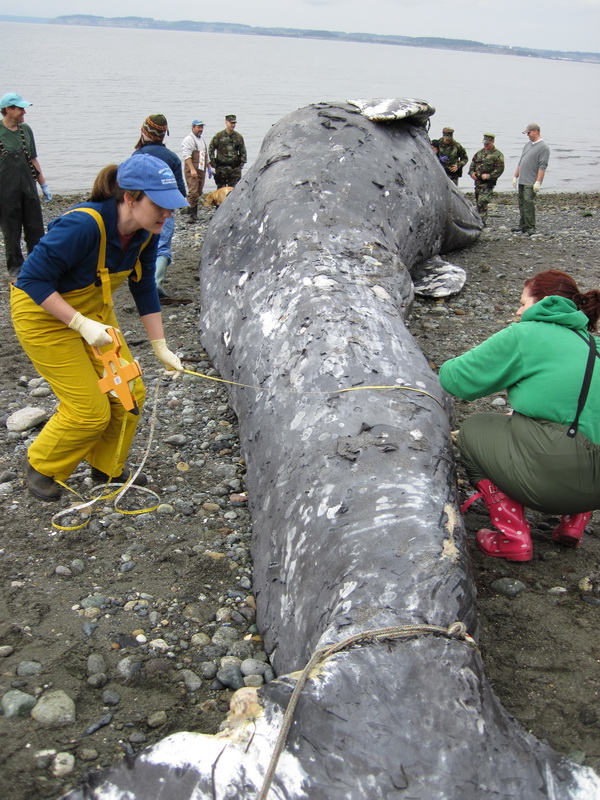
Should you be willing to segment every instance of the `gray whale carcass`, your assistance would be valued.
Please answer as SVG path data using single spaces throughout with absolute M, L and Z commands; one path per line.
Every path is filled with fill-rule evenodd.
M 485 676 L 480 655 L 455 622 L 477 637 L 475 595 L 458 503 L 445 400 L 440 385 L 404 324 L 414 292 L 411 277 L 431 258 L 476 240 L 482 223 L 436 162 L 423 127 L 427 116 L 373 121 L 368 102 L 320 103 L 290 114 L 271 129 L 252 168 L 215 215 L 204 244 L 201 266 L 201 339 L 223 378 L 242 384 L 231 387 L 230 402 L 238 414 L 253 524 L 254 587 L 259 625 L 278 678 L 257 691 L 244 688 L 237 693 L 229 729 L 214 737 L 190 733 L 173 734 L 138 756 L 135 761 L 95 778 L 71 797 L 183 800 L 221 798 L 457 800 L 578 799 L 600 797 L 600 781 L 591 770 L 573 764 L 525 731 L 500 705 Z M 294 713 L 269 789 L 263 782 L 294 686 L 308 662 L 312 667 Z M 326 648 L 336 645 L 339 651 L 325 657 Z

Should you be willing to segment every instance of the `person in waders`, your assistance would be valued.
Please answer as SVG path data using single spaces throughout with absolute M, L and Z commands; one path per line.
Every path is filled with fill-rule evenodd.
M 94 481 L 126 482 L 131 471 L 124 466 L 140 416 L 126 411 L 117 397 L 101 392 L 97 382 L 103 375 L 105 365 L 94 350 L 114 342 L 106 329 L 119 327 L 111 295 L 126 280 L 157 359 L 169 370 L 182 370 L 181 361 L 166 345 L 155 275 L 157 243 L 164 224 L 174 209 L 188 205 L 178 189 L 175 175 L 162 160 L 141 153 L 118 165 L 107 165 L 96 178 L 89 201 L 71 209 L 50 223 L 48 231 L 26 260 L 10 291 L 11 318 L 20 343 L 40 375 L 48 381 L 59 401 L 58 409 L 30 446 L 25 465 L 25 479 L 30 492 L 42 500 L 57 500 L 62 490 L 54 478 L 65 481 L 84 458 L 91 466 Z M 142 409 L 146 390 L 138 377 L 133 390 L 138 409 Z M 127 363 L 134 360 L 125 342 L 120 355 Z M 135 482 L 144 486 L 147 477 L 140 473 Z
M 0 127 L 0 226 L 4 239 L 7 269 L 11 276 L 17 275 L 24 259 L 21 247 L 21 237 L 23 233 L 28 254 L 44 234 L 44 224 L 37 187 L 38 183 L 48 203 L 52 196 L 41 170 L 32 129 L 24 122 L 25 108 L 33 105 L 18 94 L 9 91 L 0 100 L 0 109 L 2 116 Z
M 581 292 L 573 278 L 560 270 L 548 270 L 525 281 L 517 316 L 521 319 L 466 353 L 443 364 L 438 374 L 444 390 L 465 400 L 473 400 L 506 389 L 512 414 L 476 413 L 465 420 L 458 435 L 458 448 L 469 479 L 478 491 L 463 506 L 463 511 L 474 499 L 482 496 L 496 530 L 482 529 L 476 535 L 477 545 L 484 554 L 513 561 L 529 561 L 533 556 L 533 546 L 524 507 L 562 516 L 552 535 L 553 542 L 577 548 L 593 510 L 600 509 L 600 369 L 597 337 L 593 335 L 600 317 L 600 290 Z

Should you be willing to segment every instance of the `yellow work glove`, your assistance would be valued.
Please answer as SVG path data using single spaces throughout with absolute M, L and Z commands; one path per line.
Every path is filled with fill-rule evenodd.
M 183 371 L 183 366 L 180 360 L 166 345 L 166 339 L 159 339 L 157 340 L 150 340 L 154 353 L 157 358 L 168 370 Z
M 112 343 L 112 338 L 107 332 L 108 328 L 112 327 L 83 316 L 80 312 L 76 312 L 68 327 L 80 333 L 81 335 L 89 345 L 100 347 Z
M 516 189 L 518 188 L 518 179 L 517 177 L 513 177 L 512 182 L 513 187 Z
M 533 185 L 533 191 L 534 193 L 538 193 L 540 191 L 541 187 L 541 183 L 538 181 L 536 181 Z

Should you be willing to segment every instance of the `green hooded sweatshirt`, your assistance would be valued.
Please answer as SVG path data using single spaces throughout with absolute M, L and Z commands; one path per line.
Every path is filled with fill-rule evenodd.
M 508 400 L 513 409 L 523 415 L 569 425 L 575 416 L 589 352 L 588 317 L 570 300 L 557 296 L 547 296 L 526 310 L 518 323 L 514 323 L 466 353 L 443 364 L 439 372 L 440 382 L 446 391 L 465 400 L 472 400 L 507 389 Z M 579 430 L 596 444 L 600 444 L 600 365 L 597 357 L 588 397 L 579 422 Z

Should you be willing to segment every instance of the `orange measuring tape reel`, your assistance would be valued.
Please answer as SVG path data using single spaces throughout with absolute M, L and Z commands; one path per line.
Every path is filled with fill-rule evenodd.
M 113 341 L 113 348 L 102 352 L 97 347 L 93 347 L 94 352 L 104 365 L 105 374 L 98 382 L 98 386 L 103 393 L 113 393 L 120 401 L 126 410 L 138 416 L 139 410 L 133 392 L 133 381 L 142 374 L 141 365 L 135 360 L 129 363 L 120 357 L 120 351 L 123 344 L 118 330 L 110 326 L 107 330 Z

